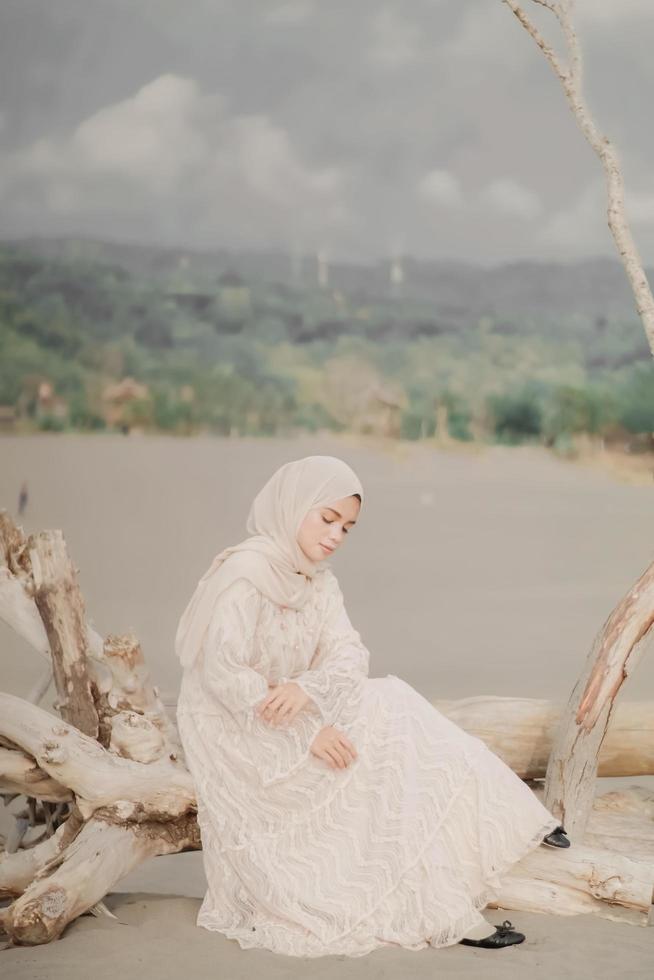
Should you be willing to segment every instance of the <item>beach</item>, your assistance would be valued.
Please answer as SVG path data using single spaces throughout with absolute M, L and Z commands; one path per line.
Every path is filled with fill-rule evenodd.
M 364 505 L 356 528 L 330 563 L 341 582 L 349 615 L 371 653 L 370 676 L 397 674 L 431 700 L 490 694 L 567 700 L 595 637 L 610 611 L 652 560 L 653 499 L 650 487 L 622 482 L 609 473 L 561 460 L 536 447 L 436 448 L 427 444 L 382 442 L 327 435 L 289 439 L 45 434 L 24 437 L 0 436 L 0 503 L 27 532 L 61 528 L 78 572 L 89 620 L 101 634 L 134 631 L 140 640 L 155 684 L 173 700 L 181 677 L 172 646 L 177 621 L 199 577 L 219 550 L 244 538 L 247 509 L 258 489 L 281 463 L 313 453 L 341 455 L 358 472 L 364 487 Z M 244 977 L 259 966 L 271 976 L 302 976 L 308 964 L 262 951 L 241 951 L 237 943 L 193 926 L 205 885 L 200 852 L 155 858 L 119 882 L 105 901 L 119 921 L 83 916 L 50 946 L 4 950 L 0 970 L 14 980 L 57 978 L 135 976 L 146 970 L 157 977 Z M 485 913 L 492 923 L 508 918 L 528 936 L 525 943 L 502 951 L 452 947 L 414 952 L 388 948 L 359 959 L 328 957 L 310 962 L 313 976 L 390 976 L 513 977 L 646 977 L 654 960 L 654 929 L 622 925 L 594 916 L 552 916 L 500 910 Z M 2 690 L 24 697 L 43 672 L 45 661 L 0 623 Z M 654 659 L 647 650 L 620 697 L 625 700 L 654 700 Z M 653 785 L 654 777 L 598 780 L 598 792 L 635 783 Z M 25 514 L 17 516 L 18 488 L 26 479 L 30 493 Z M 42 704 L 50 708 L 54 697 L 51 688 Z

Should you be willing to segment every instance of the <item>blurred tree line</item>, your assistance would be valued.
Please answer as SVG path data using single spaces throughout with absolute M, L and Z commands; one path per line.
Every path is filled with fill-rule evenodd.
M 245 282 L 232 273 L 192 277 L 181 271 L 162 279 L 130 274 L 118 264 L 42 257 L 11 245 L 0 247 L 0 406 L 14 406 L 19 428 L 98 430 L 139 428 L 186 434 L 205 430 L 227 435 L 271 435 L 318 429 L 377 431 L 407 439 L 436 438 L 544 443 L 566 453 L 581 434 L 643 450 L 654 449 L 654 371 L 639 321 L 558 315 L 553 322 L 538 322 L 533 318 L 484 315 L 453 324 L 427 300 L 285 284 L 263 279 Z

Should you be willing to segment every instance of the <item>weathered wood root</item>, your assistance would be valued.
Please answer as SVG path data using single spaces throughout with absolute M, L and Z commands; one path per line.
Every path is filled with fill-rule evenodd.
M 643 860 L 581 844 L 562 851 L 542 846 L 533 851 L 514 866 L 504 880 L 494 905 L 516 910 L 568 915 L 594 913 L 608 919 L 644 926 L 648 925 L 654 887 L 654 866 L 651 859 Z
M 99 814 L 89 819 L 65 850 L 41 870 L 21 896 L 7 909 L 0 912 L 0 923 L 6 934 L 15 944 L 32 945 L 49 942 L 58 937 L 69 923 L 101 901 L 115 883 L 148 857 L 200 847 L 199 833 L 195 817 L 188 814 L 177 820 L 164 823 L 152 821 L 129 825 L 106 820 Z
M 86 911 L 107 912 L 102 900 L 119 879 L 148 857 L 201 847 L 193 782 L 183 760 L 179 737 L 150 679 L 137 638 L 108 636 L 104 643 L 85 623 L 83 604 L 60 531 L 24 538 L 4 514 L 0 514 L 0 614 L 41 652 L 49 649 L 58 699 L 55 705 L 67 718 L 61 720 L 37 705 L 8 694 L 0 694 L 0 791 L 10 800 L 17 792 L 28 795 L 27 815 L 0 859 L 0 897 L 13 897 L 13 903 L 0 911 L 0 924 L 12 942 L 26 944 L 49 942 L 61 935 L 67 924 Z M 497 902 L 501 907 L 571 914 L 586 912 L 642 924 L 647 920 L 653 885 L 652 798 L 636 793 L 602 799 L 589 823 L 587 840 L 579 835 L 572 850 L 559 852 L 539 847 L 510 871 Z M 543 774 L 560 708 L 547 702 L 496 698 L 474 698 L 459 702 L 433 702 L 463 728 L 480 737 L 518 773 L 528 778 Z M 616 713 L 613 740 L 606 738 L 603 749 L 605 766 L 615 773 L 653 771 L 650 706 L 625 705 Z M 37 801 L 70 809 L 59 827 L 46 812 L 46 839 L 27 842 L 24 832 L 33 822 Z M 46 684 L 42 678 L 35 693 L 40 696 Z M 531 786 L 542 797 L 543 785 Z M 630 834 L 631 851 L 623 844 Z M 621 842 L 611 850 L 602 845 Z
M 176 819 L 195 807 L 195 792 L 191 775 L 179 760 L 163 759 L 147 764 L 120 757 L 103 748 L 96 740 L 80 732 L 72 725 L 58 719 L 41 708 L 11 695 L 0 692 L 0 735 L 12 741 L 35 760 L 39 768 L 59 784 L 73 791 L 78 808 L 86 819 L 99 808 L 113 804 L 120 808 L 123 820 Z
M 551 749 L 565 706 L 545 699 L 491 696 L 476 696 L 453 701 L 434 700 L 434 706 L 463 729 L 479 738 L 512 769 L 525 780 L 545 777 Z M 599 749 L 598 772 L 599 776 L 633 776 L 654 774 L 654 701 L 639 702 L 623 702 L 615 706 L 609 727 Z

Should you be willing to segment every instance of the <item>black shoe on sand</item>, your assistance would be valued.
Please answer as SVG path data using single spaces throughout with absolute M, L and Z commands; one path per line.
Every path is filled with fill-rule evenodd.
M 543 838 L 542 843 L 549 846 L 564 848 L 570 847 L 571 842 L 567 836 L 563 826 L 559 826 Z
M 520 943 L 525 940 L 525 935 L 512 929 L 512 924 L 509 920 L 505 920 L 501 925 L 496 926 L 496 931 L 492 934 L 479 940 L 464 938 L 458 942 L 462 944 L 479 947 L 488 948 L 499 948 Z

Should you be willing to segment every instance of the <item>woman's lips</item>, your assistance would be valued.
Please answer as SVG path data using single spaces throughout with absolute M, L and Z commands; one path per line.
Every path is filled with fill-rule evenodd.
M 333 553 L 334 549 L 333 548 L 329 548 L 321 543 L 321 547 L 327 552 L 329 553 Z

